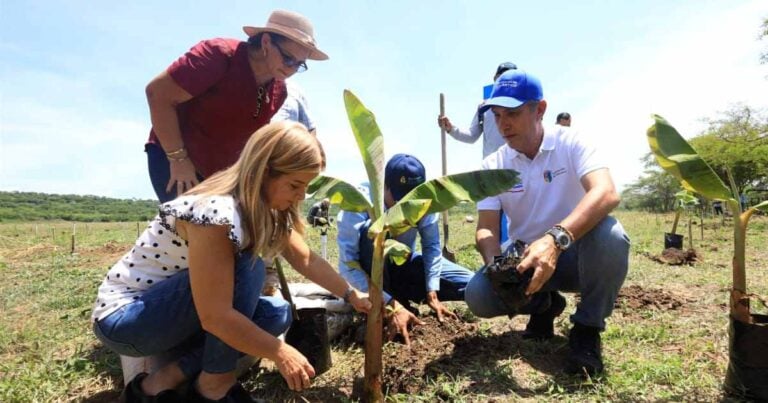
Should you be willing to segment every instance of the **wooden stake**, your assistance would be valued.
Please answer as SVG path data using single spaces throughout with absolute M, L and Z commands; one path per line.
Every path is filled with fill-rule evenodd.
M 689 249 L 693 249 L 692 226 L 692 222 L 690 217 L 689 215 L 688 222 L 689 241 Z

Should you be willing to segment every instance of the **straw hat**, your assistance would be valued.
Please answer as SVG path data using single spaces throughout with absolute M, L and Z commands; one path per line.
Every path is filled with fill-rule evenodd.
M 317 48 L 314 37 L 312 24 L 307 18 L 297 13 L 283 10 L 276 10 L 271 13 L 265 27 L 260 27 L 244 26 L 242 30 L 250 37 L 254 36 L 260 33 L 267 32 L 275 33 L 283 36 L 310 50 L 310 54 L 307 59 L 316 60 L 327 60 L 328 56 L 323 52 Z

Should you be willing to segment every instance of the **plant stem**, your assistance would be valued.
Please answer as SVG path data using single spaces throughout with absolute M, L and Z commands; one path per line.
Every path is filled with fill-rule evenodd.
M 380 402 L 384 401 L 382 389 L 382 293 L 384 258 L 384 244 L 386 231 L 382 231 L 375 237 L 373 242 L 374 246 L 371 270 L 371 276 L 369 280 L 369 297 L 372 307 L 367 317 L 367 322 L 365 342 L 365 367 L 364 400 L 368 402 Z
M 676 234 L 677 226 L 678 226 L 678 222 L 682 211 L 682 207 L 678 207 L 676 210 L 676 213 L 672 229 L 671 233 L 674 234 Z
M 726 168 L 726 173 L 730 183 L 731 191 L 734 197 L 728 201 L 733 212 L 734 230 L 734 239 L 733 276 L 733 290 L 739 291 L 746 294 L 745 256 L 746 221 L 741 218 L 741 208 L 739 200 L 739 193 L 734 180 L 731 170 Z

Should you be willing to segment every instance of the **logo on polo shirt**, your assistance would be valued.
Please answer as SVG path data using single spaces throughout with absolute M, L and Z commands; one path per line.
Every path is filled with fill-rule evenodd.
M 563 168 L 561 168 L 554 171 L 546 170 L 543 173 L 543 178 L 546 183 L 551 183 L 555 177 L 559 176 L 565 173 L 567 169 Z
M 544 180 L 546 183 L 550 183 L 552 181 L 553 177 L 552 172 L 549 170 L 545 170 L 543 173 Z

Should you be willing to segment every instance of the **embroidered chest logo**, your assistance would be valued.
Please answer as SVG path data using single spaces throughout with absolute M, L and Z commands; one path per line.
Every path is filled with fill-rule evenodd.
M 565 168 L 561 168 L 554 171 L 549 170 L 545 170 L 543 173 L 543 178 L 546 183 L 551 183 L 555 177 L 559 176 L 567 172 Z

